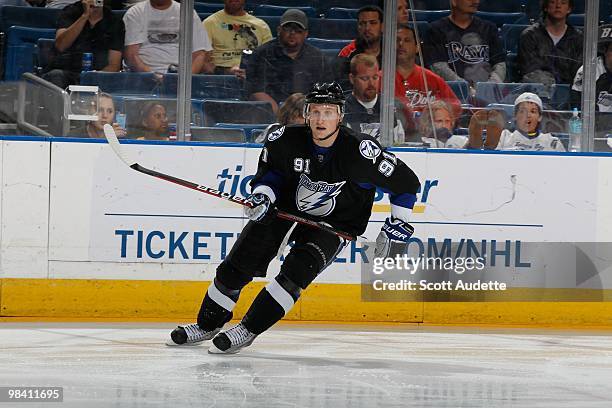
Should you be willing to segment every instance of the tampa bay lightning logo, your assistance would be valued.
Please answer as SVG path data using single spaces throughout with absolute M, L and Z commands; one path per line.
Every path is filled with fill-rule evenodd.
M 272 132 L 268 135 L 267 139 L 271 142 L 281 137 L 284 132 L 285 128 L 285 126 L 282 127 Z
M 306 175 L 302 173 L 299 182 L 296 193 L 296 204 L 299 210 L 315 216 L 323 217 L 328 215 L 334 210 L 336 203 L 336 197 L 340 194 L 342 186 L 347 182 L 345 181 L 331 184 L 323 181 L 314 182 Z
M 362 156 L 369 160 L 373 160 L 374 164 L 377 158 L 381 153 L 381 150 L 376 143 L 371 140 L 366 139 L 360 142 L 359 149 Z

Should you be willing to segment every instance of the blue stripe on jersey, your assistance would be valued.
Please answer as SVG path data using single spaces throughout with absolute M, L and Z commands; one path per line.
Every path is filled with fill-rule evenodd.
M 403 207 L 412 209 L 417 199 L 416 194 L 407 193 L 395 194 L 391 191 L 382 187 L 378 187 L 382 192 L 388 194 L 391 204 Z M 357 183 L 360 187 L 369 190 L 377 187 L 373 184 L 367 183 Z
M 356 184 L 362 188 L 369 190 L 376 188 L 376 186 L 372 184 L 368 183 L 358 183 Z
M 396 194 L 398 195 L 390 194 L 389 198 L 391 203 L 391 204 L 403 207 L 412 209 L 417 199 L 415 194 L 408 193 Z
M 251 186 L 252 190 L 259 185 L 265 185 L 271 188 L 278 199 L 280 196 L 280 191 L 283 183 L 283 179 L 280 173 L 276 171 L 271 170 L 264 174 L 261 178 L 257 183 Z

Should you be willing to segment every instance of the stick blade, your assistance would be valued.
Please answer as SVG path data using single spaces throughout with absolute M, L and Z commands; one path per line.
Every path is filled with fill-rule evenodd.
M 105 124 L 103 128 L 105 136 L 109 144 L 117 156 L 124 162 L 129 166 L 136 164 L 136 162 L 122 149 L 115 132 L 113 128 L 110 124 Z

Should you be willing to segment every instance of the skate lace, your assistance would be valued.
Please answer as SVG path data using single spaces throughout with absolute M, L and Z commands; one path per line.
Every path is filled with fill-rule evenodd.
M 226 334 L 230 340 L 232 345 L 239 345 L 246 342 L 252 338 L 253 334 L 241 324 L 240 324 L 232 328 L 227 331 Z
M 193 342 L 198 341 L 203 339 L 206 334 L 206 332 L 201 329 L 200 328 L 196 323 L 193 324 L 191 324 L 184 326 L 183 326 L 186 332 L 188 337 L 187 341 L 189 342 Z

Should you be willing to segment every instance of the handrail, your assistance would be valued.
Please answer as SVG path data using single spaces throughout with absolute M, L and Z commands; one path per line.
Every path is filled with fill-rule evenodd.
M 30 73 L 22 73 L 22 80 L 19 84 L 17 118 L 17 122 L 18 126 L 28 131 L 34 132 L 35 134 L 50 137 L 54 136 L 39 127 L 25 121 L 25 112 L 26 82 L 31 82 L 54 93 L 58 94 L 62 97 L 64 104 L 64 112 L 61 117 L 62 123 L 62 134 L 67 135 L 69 131 L 69 121 L 65 118 L 66 106 L 71 102 L 68 93 L 63 89 L 52 83 Z

